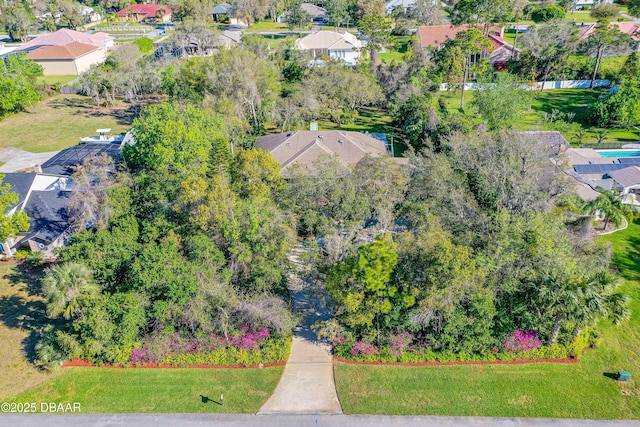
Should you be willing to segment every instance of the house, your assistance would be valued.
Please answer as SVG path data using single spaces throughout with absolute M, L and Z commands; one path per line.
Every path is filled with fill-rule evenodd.
M 212 17 L 214 22 L 222 22 L 227 20 L 230 16 L 233 10 L 233 6 L 228 3 L 221 3 L 214 7 L 209 14 L 213 16 Z
M 170 23 L 172 18 L 172 9 L 166 5 L 154 4 L 133 4 L 117 12 L 117 15 L 121 21 L 147 22 L 150 23 Z
M 347 65 L 355 66 L 360 55 L 363 43 L 352 34 L 348 32 L 324 31 L 318 31 L 295 41 L 295 48 L 299 50 L 308 52 L 314 63 L 325 58 L 334 60 L 343 61 Z
M 388 0 L 385 2 L 386 14 L 390 14 L 397 8 L 402 8 L 405 12 L 409 9 L 414 8 L 416 4 L 416 0 Z M 440 0 L 435 0 L 438 1 Z
M 292 165 L 299 165 L 312 173 L 314 161 L 321 155 L 335 155 L 344 165 L 355 166 L 366 156 L 376 157 L 389 154 L 384 142 L 371 136 L 358 132 L 332 130 L 334 131 L 300 131 L 263 136 L 256 140 L 255 147 L 266 151 L 270 151 L 274 159 L 282 165 L 281 175 L 286 176 Z
M 302 3 L 300 6 L 301 10 L 311 16 L 312 21 L 318 21 L 322 22 L 324 21 L 328 22 L 328 14 L 326 9 L 315 5 L 310 3 Z
M 22 51 L 29 51 L 41 46 L 63 46 L 75 42 L 92 45 L 98 47 L 106 53 L 114 44 L 115 38 L 103 32 L 99 32 L 91 34 L 65 29 L 61 29 L 53 33 L 43 34 L 38 36 L 26 43 L 22 44 L 18 49 Z
M 29 246 L 32 251 L 49 251 L 64 244 L 65 234 L 69 227 L 67 209 L 71 184 L 71 178 L 33 172 L 29 173 L 5 173 L 4 184 L 9 183 L 12 192 L 18 193 L 19 200 L 17 204 L 9 207 L 7 214 L 11 215 L 18 210 L 22 210 L 30 217 L 30 228 L 28 232 L 20 233 L 14 238 L 0 244 L 0 252 L 6 256 L 11 256 L 20 246 Z
M 19 199 L 17 204 L 10 206 L 6 214 L 12 215 L 18 210 L 22 210 L 30 217 L 30 228 L 28 232 L 22 233 L 8 241 L 0 243 L 0 253 L 6 256 L 11 256 L 19 247 L 29 246 L 32 251 L 43 251 L 50 254 L 53 249 L 64 245 L 71 232 L 71 227 L 68 208 L 73 182 L 71 176 L 77 167 L 87 158 L 106 154 L 119 161 L 124 140 L 119 138 L 116 142 L 101 142 L 80 144 L 61 151 L 41 165 L 36 167 L 34 172 L 5 173 L 4 183 L 10 184 L 12 192 L 17 193 Z
M 608 24 L 611 27 L 617 27 L 621 32 L 629 35 L 635 42 L 635 50 L 640 53 L 640 24 L 632 22 L 612 22 Z M 580 40 L 585 40 L 595 31 L 597 23 L 593 23 L 580 27 Z
M 104 61 L 104 53 L 99 48 L 95 46 L 77 42 L 74 42 L 63 46 L 42 46 L 29 52 L 27 56 L 35 62 L 42 66 L 44 75 L 50 76 L 61 75 L 79 75 L 87 71 L 94 65 Z
M 640 194 L 640 167 L 635 165 L 609 172 L 608 174 L 613 181 L 612 189 L 619 191 L 622 195 L 631 194 Z
M 601 3 L 604 4 L 612 4 L 614 0 L 578 0 L 573 2 L 573 5 L 575 10 L 579 10 L 585 7 L 589 8 Z
M 440 49 L 445 42 L 450 39 L 455 39 L 458 33 L 464 30 L 468 30 L 471 27 L 464 25 L 460 26 L 444 25 L 436 25 L 432 26 L 419 26 L 417 32 L 419 48 L 431 48 Z M 493 47 L 491 50 L 487 50 L 480 55 L 480 59 L 486 59 L 498 69 L 506 69 L 508 60 L 518 55 L 519 49 L 514 47 L 503 39 L 503 31 L 502 27 L 499 31 L 491 30 L 487 36 Z
M 66 29 L 62 29 L 53 33 L 41 35 L 18 47 L 15 52 L 26 52 L 28 57 L 43 67 L 45 75 L 80 75 L 93 66 L 102 62 L 106 59 L 109 49 L 113 46 L 114 38 L 105 33 L 88 34 Z

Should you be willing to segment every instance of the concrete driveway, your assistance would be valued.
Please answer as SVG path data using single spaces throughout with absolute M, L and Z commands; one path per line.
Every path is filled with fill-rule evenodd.
M 0 150 L 0 162 L 6 163 L 0 167 L 0 172 L 18 172 L 24 169 L 32 168 L 36 165 L 41 165 L 56 154 L 58 153 L 58 151 L 39 153 L 33 153 L 15 148 L 9 147 Z

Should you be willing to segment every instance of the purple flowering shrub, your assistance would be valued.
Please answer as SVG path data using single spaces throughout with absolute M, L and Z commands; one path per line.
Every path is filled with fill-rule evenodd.
M 388 348 L 391 353 L 398 357 L 402 357 L 407 350 L 411 350 L 411 345 L 414 339 L 413 335 L 409 332 L 398 333 L 390 336 L 387 340 L 388 344 Z
M 522 352 L 536 349 L 542 346 L 542 342 L 538 337 L 536 331 L 532 330 L 522 331 L 524 330 L 517 330 L 505 341 L 504 345 L 505 349 L 510 352 Z
M 366 340 L 362 340 L 355 343 L 352 348 L 351 352 L 352 356 L 357 357 L 362 357 L 366 358 L 370 356 L 378 354 L 379 350 L 370 342 Z
M 170 335 L 157 334 L 144 338 L 140 347 L 134 349 L 129 360 L 133 363 L 160 363 L 164 360 L 173 356 L 188 354 L 209 353 L 227 349 L 244 350 L 250 352 L 259 350 L 261 346 L 270 335 L 269 329 L 263 327 L 257 330 L 253 330 L 247 326 L 243 326 L 240 331 L 228 338 L 213 334 L 205 337 L 191 338 L 182 337 L 177 333 Z

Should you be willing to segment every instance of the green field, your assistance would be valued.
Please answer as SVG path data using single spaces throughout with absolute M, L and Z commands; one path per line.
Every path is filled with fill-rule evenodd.
M 258 22 L 250 26 L 245 32 L 283 32 L 290 31 L 286 23 L 282 23 L 270 21 L 261 21 L 263 22 Z M 307 26 L 302 28 L 305 30 Z M 310 24 L 308 27 L 310 28 Z
M 412 36 L 401 36 L 399 37 L 392 37 L 392 44 L 386 47 L 386 52 L 378 54 L 378 59 L 384 63 L 389 64 L 394 61 L 398 62 L 402 62 L 411 42 Z
M 517 129 L 530 130 L 555 129 L 553 125 L 544 125 L 544 113 L 551 113 L 554 109 L 566 113 L 575 113 L 572 122 L 579 125 L 587 131 L 582 143 L 593 143 L 597 141 L 595 131 L 588 122 L 588 109 L 591 103 L 595 102 L 601 94 L 606 93 L 605 89 L 553 89 L 555 90 L 536 91 L 530 110 L 524 113 L 521 118 L 515 125 Z M 615 128 L 609 130 L 603 142 L 624 144 L 637 142 L 639 137 L 637 129 Z M 460 96 L 460 91 L 440 92 L 450 112 L 459 112 Z M 464 114 L 471 116 L 476 124 L 482 122 L 481 116 L 477 115 L 470 103 L 474 95 L 474 91 L 466 91 L 465 96 L 465 105 Z M 573 143 L 575 139 L 575 130 L 568 130 L 558 129 L 568 141 Z
M 623 278 L 623 290 L 632 297 L 632 319 L 620 327 L 604 323 L 599 327 L 603 335 L 602 342 L 596 349 L 585 352 L 581 361 L 575 364 L 480 365 L 427 367 L 366 366 L 338 363 L 335 369 L 336 385 L 344 413 L 375 414 L 474 415 L 490 416 L 547 417 L 606 419 L 640 419 L 640 387 L 635 379 L 627 383 L 620 383 L 611 378 L 618 370 L 629 370 L 636 379 L 640 373 L 640 221 L 636 220 L 628 229 L 600 238 L 612 242 L 615 254 L 614 258 Z
M 77 75 L 63 75 L 59 76 L 43 76 L 39 78 L 38 83 L 48 85 L 65 85 L 80 77 Z
M 255 413 L 273 392 L 282 374 L 284 367 L 273 367 L 262 369 L 121 369 L 99 368 L 64 368 L 62 373 L 52 380 L 34 389 L 14 397 L 8 401 L 23 402 L 79 402 L 83 413 Z M 220 404 L 220 394 L 224 394 L 224 405 Z
M 130 129 L 133 117 L 123 104 L 115 107 L 98 107 L 93 105 L 90 98 L 77 95 L 58 95 L 39 102 L 36 106 L 36 113 L 30 109 L 4 118 L 0 122 L 0 135 L 3 135 L 1 148 L 7 146 L 13 147 L 37 153 L 58 150 L 77 144 L 82 137 L 94 135 L 97 128 L 111 128 L 114 134 L 126 131 Z

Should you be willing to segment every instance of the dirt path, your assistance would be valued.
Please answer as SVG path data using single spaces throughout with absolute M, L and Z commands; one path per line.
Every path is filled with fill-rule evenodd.
M 289 289 L 294 301 L 294 307 L 303 313 L 304 317 L 300 325 L 295 328 L 291 352 L 282 377 L 271 398 L 263 406 L 257 414 L 343 414 L 336 392 L 333 371 L 333 361 L 329 344 L 318 341 L 311 327 L 316 321 L 328 319 L 330 315 L 326 303 L 327 297 L 323 282 L 316 277 L 307 275 L 298 258 L 303 249 L 295 247 L 289 258 L 298 269 L 289 276 Z

